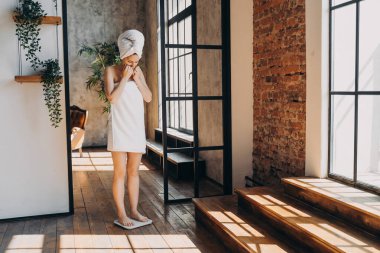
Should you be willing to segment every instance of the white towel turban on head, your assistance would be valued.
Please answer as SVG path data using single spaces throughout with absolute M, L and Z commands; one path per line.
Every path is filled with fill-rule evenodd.
M 118 45 L 120 53 L 120 58 L 122 59 L 131 55 L 136 54 L 137 54 L 140 59 L 141 57 L 144 44 L 144 36 L 140 31 L 132 29 L 133 30 L 128 30 L 119 35 L 118 41 Z

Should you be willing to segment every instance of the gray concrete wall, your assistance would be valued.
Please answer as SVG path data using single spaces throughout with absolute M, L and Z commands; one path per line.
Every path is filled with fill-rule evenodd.
M 107 127 L 107 114 L 102 114 L 103 103 L 98 100 L 96 92 L 86 90 L 85 83 L 87 78 L 91 73 L 90 67 L 90 62 L 83 57 L 78 56 L 77 53 L 83 43 L 90 45 L 97 42 L 105 42 L 116 41 L 119 34 L 125 30 L 134 28 L 139 30 L 145 34 L 145 1 L 133 0 L 126 0 L 122 1 L 114 0 L 69 0 L 67 3 L 67 9 L 69 57 L 70 91 L 70 104 L 89 110 L 89 117 L 87 122 L 84 146 L 99 146 L 106 145 L 107 141 L 106 131 Z M 141 65 L 144 70 L 146 52 L 144 52 Z

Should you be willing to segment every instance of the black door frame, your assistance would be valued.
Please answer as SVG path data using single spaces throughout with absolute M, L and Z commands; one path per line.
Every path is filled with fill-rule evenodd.
M 168 153 L 190 150 L 194 152 L 194 197 L 199 198 L 199 170 L 198 165 L 199 155 L 199 151 L 216 150 L 223 150 L 223 193 L 226 195 L 232 194 L 232 151 L 231 128 L 231 71 L 230 64 L 231 60 L 230 53 L 230 0 L 221 0 L 221 5 L 222 45 L 197 45 L 197 25 L 196 12 L 197 0 L 192 0 L 192 5 L 183 11 L 185 14 L 191 12 L 193 16 L 192 21 L 192 45 L 184 45 L 170 44 L 166 43 L 167 31 L 166 6 L 167 0 L 159 0 L 160 45 L 161 59 L 161 90 L 162 112 L 162 129 L 163 159 L 164 189 L 164 203 L 176 203 L 185 201 L 189 201 L 193 198 L 173 199 L 169 199 L 168 174 Z M 167 84 L 166 75 L 167 77 L 166 62 L 166 50 L 170 48 L 185 48 L 192 49 L 192 76 L 193 88 L 192 97 L 168 97 L 166 89 Z M 183 148 L 168 148 L 167 143 L 167 102 L 172 101 L 184 101 L 189 100 L 193 102 L 193 126 L 194 146 Z M 217 49 L 222 50 L 222 96 L 198 96 L 197 69 L 197 49 Z M 223 109 L 223 146 L 215 146 L 199 147 L 198 122 L 198 100 L 211 100 L 222 101 Z
M 72 168 L 71 142 L 70 135 L 71 137 L 71 132 L 70 125 L 71 127 L 70 116 L 70 103 L 69 80 L 69 70 L 68 47 L 68 40 L 67 17 L 67 0 L 62 0 L 62 19 L 63 47 L 64 69 L 64 75 L 65 97 L 66 123 L 67 150 L 68 168 L 68 176 L 69 198 L 69 215 L 74 214 L 74 202 L 73 189 Z

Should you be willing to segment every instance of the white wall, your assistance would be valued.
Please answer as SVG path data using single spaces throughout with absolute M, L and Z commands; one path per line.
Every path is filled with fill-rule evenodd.
M 0 87 L 0 219 L 69 212 L 68 166 L 66 144 L 66 129 L 64 101 L 64 89 L 62 92 L 61 103 L 63 111 L 63 118 L 59 128 L 51 128 L 47 109 L 43 101 L 42 84 L 32 83 L 19 84 L 14 81 L 14 76 L 18 74 L 18 54 L 17 39 L 15 35 L 15 25 L 11 17 L 11 12 L 15 9 L 17 1 L 11 0 L 1 0 L 0 6 Z M 44 60 L 56 57 L 56 35 L 55 26 L 49 26 L 43 25 L 41 32 L 43 53 L 40 57 Z M 49 15 L 55 15 L 53 4 L 51 0 L 39 0 Z M 60 61 L 63 74 L 62 31 L 62 26 L 59 26 L 59 35 Z M 25 63 L 23 63 L 24 74 L 32 73 Z M 61 12 L 61 1 L 58 1 L 58 16 Z
M 329 26 L 328 21 L 328 1 L 324 1 L 306 0 L 306 91 L 306 151 L 305 172 L 306 176 L 327 177 L 328 161 L 328 94 L 328 30 Z
M 252 176 L 252 161 L 253 139 L 253 47 L 253 0 L 240 0 L 238 1 L 231 1 L 231 72 L 232 130 L 232 159 L 233 187 L 244 187 L 245 183 L 244 176 Z

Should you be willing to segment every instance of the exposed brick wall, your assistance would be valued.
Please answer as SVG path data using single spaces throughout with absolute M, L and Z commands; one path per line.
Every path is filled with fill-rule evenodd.
M 253 176 L 255 181 L 266 185 L 279 183 L 280 178 L 288 176 L 302 176 L 305 172 L 305 141 L 306 119 L 306 52 L 305 29 L 305 0 L 262 0 L 254 1 L 253 22 L 254 31 L 253 48 L 253 89 L 254 99 L 253 132 Z

